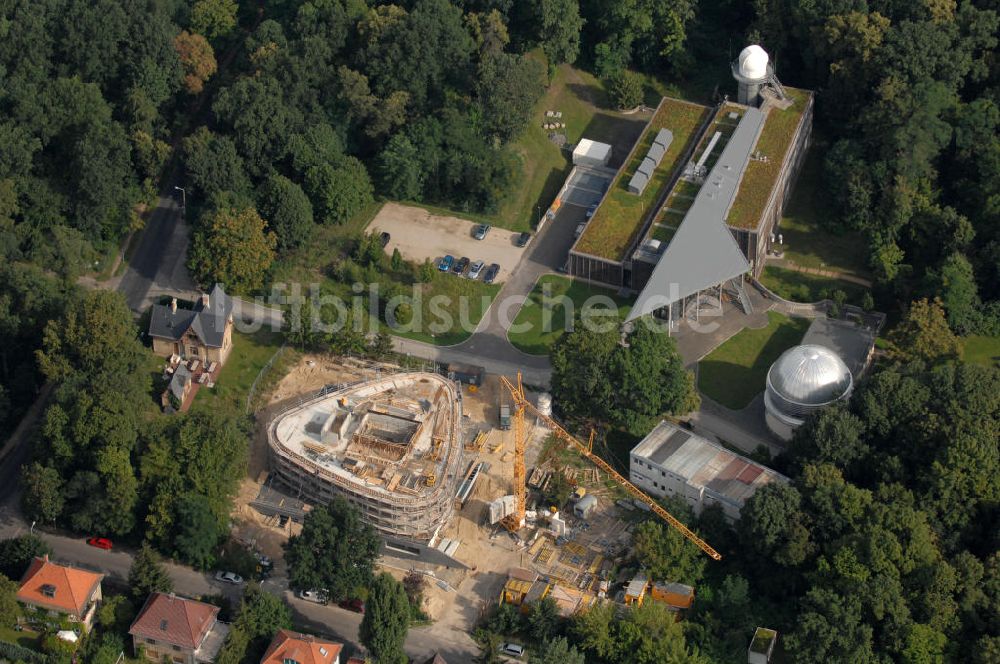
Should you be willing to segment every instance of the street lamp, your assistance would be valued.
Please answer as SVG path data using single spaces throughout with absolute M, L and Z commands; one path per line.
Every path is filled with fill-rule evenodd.
M 186 211 L 186 193 L 185 189 L 179 186 L 175 186 L 174 189 L 180 191 L 182 194 L 182 209 Z
M 29 534 L 33 535 L 33 530 L 36 524 L 36 521 L 33 521 L 30 528 L 29 533 Z

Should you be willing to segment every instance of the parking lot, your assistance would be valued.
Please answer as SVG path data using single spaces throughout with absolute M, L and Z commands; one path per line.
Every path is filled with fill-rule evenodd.
M 503 282 L 521 259 L 525 248 L 516 247 L 515 240 L 518 234 L 508 230 L 494 227 L 484 240 L 477 240 L 472 236 L 477 223 L 457 218 L 435 215 L 422 208 L 391 203 L 386 203 L 366 229 L 366 233 L 388 232 L 391 238 L 385 250 L 391 254 L 397 247 L 405 259 L 421 263 L 427 258 L 436 263 L 443 256 L 450 255 L 457 259 L 467 257 L 472 261 L 481 260 L 488 264 L 497 263 L 502 267 L 495 282 Z

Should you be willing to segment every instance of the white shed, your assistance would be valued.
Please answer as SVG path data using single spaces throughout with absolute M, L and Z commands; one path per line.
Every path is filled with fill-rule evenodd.
M 606 166 L 611 156 L 612 146 L 608 144 L 594 141 L 583 138 L 578 143 L 573 151 L 572 161 L 574 165 L 591 167 L 598 166 Z

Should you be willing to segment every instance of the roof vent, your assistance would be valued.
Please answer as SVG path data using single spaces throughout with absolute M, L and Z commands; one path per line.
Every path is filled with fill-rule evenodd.
M 328 654 L 327 648 L 320 646 L 319 651 L 321 655 L 321 656 L 326 657 Z

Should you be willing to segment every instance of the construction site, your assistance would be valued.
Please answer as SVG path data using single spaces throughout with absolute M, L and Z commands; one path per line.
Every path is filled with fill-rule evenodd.
M 366 520 L 385 537 L 387 546 L 409 550 L 434 541 L 440 528 L 447 522 L 453 510 L 456 486 L 460 479 L 462 400 L 455 383 L 438 374 L 415 372 L 329 388 L 281 413 L 267 427 L 273 477 L 294 497 L 311 504 L 324 504 L 339 494 L 358 507 Z
M 283 538 L 295 532 L 308 510 L 340 494 L 357 507 L 384 539 L 382 568 L 399 575 L 416 569 L 432 580 L 425 594 L 425 610 L 437 623 L 470 631 L 482 613 L 499 600 L 525 607 L 542 598 L 553 598 L 562 613 L 568 616 L 603 598 L 625 603 L 636 572 L 631 559 L 632 531 L 638 523 L 658 515 L 715 558 L 717 554 L 593 451 L 594 442 L 575 439 L 551 418 L 551 398 L 545 393 L 528 394 L 515 377 L 488 378 L 479 385 L 464 384 L 435 371 L 433 366 L 415 372 L 388 365 L 362 365 L 334 358 L 309 357 L 290 370 L 275 389 L 261 435 L 262 449 L 253 455 L 258 480 L 247 487 L 245 518 L 254 539 Z

